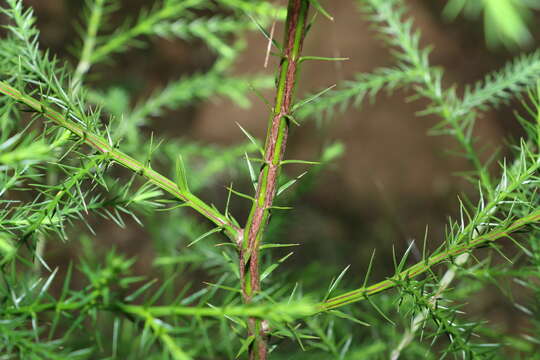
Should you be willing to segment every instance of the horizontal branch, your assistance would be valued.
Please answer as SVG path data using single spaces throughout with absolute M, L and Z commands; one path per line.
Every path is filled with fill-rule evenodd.
M 108 305 L 99 304 L 98 295 L 94 292 L 91 299 L 83 301 L 73 301 L 69 300 L 58 302 L 40 303 L 24 306 L 3 308 L 1 313 L 5 315 L 31 315 L 48 311 L 61 312 L 65 311 L 69 312 L 80 311 L 87 308 L 93 304 L 101 310 L 136 315 L 143 318 L 150 316 L 155 318 L 160 317 L 189 317 L 193 316 L 215 318 L 233 317 L 244 318 L 252 317 L 264 319 L 268 319 L 278 322 L 289 322 L 315 314 L 317 309 L 315 304 L 305 301 L 261 304 L 259 305 L 235 305 L 219 307 L 203 306 L 182 306 L 178 305 L 162 306 L 153 306 L 135 305 L 118 302 Z
M 252 305 L 242 305 L 219 307 L 161 306 L 132 305 L 118 302 L 107 306 L 99 306 L 102 310 L 111 311 L 119 311 L 127 314 L 140 315 L 145 314 L 154 317 L 179 316 L 225 317 L 230 316 L 244 318 L 251 317 L 269 319 L 279 322 L 289 322 L 294 320 L 311 316 L 317 313 L 337 308 L 349 304 L 365 300 L 370 296 L 391 288 L 398 286 L 401 281 L 414 278 L 430 270 L 436 265 L 478 248 L 486 246 L 495 241 L 506 237 L 528 225 L 540 222 L 540 208 L 530 214 L 515 221 L 505 227 L 477 237 L 469 241 L 457 245 L 447 250 L 432 256 L 385 280 L 370 286 L 361 288 L 330 299 L 317 305 L 306 302 L 281 303 Z M 78 311 L 89 306 L 90 302 L 95 302 L 96 298 L 83 301 L 70 301 L 43 303 L 35 303 L 31 305 L 5 308 L 0 312 L 6 315 L 25 314 L 29 315 L 49 311 L 61 312 L 66 311 Z
M 455 257 L 479 247 L 485 246 L 495 241 L 508 236 L 512 233 L 527 225 L 540 221 L 540 210 L 536 210 L 530 214 L 515 221 L 505 228 L 495 230 L 487 234 L 479 236 L 469 241 L 461 243 L 445 251 L 436 254 L 396 274 L 388 279 L 367 287 L 363 287 L 333 298 L 327 300 L 319 305 L 321 311 L 331 310 L 348 304 L 358 302 L 366 299 L 370 296 L 399 285 L 400 282 L 407 279 L 411 279 L 428 271 L 434 266 L 444 261 L 449 261 Z
M 186 0 L 179 2 L 164 2 L 161 8 L 157 8 L 153 11 L 148 13 L 142 12 L 134 25 L 130 26 L 125 24 L 121 27 L 113 34 L 107 38 L 106 42 L 95 48 L 89 59 L 89 65 L 101 62 L 113 53 L 123 51 L 133 44 L 135 39 L 140 36 L 147 35 L 153 35 L 155 32 L 154 27 L 162 21 L 176 18 L 185 11 L 195 8 L 203 3 L 203 0 Z
M 32 97 L 24 94 L 4 82 L 0 82 L 0 93 L 10 97 L 14 100 L 22 103 L 52 121 L 59 126 L 65 128 L 82 139 L 82 141 L 94 149 L 107 155 L 106 160 L 114 161 L 129 169 L 145 178 L 150 182 L 183 202 L 224 230 L 227 236 L 236 243 L 240 237 L 241 233 L 241 229 L 225 216 L 218 211 L 190 192 L 180 189 L 177 184 L 154 170 L 115 148 L 115 146 L 105 139 L 84 129 L 81 125 L 69 120 L 68 116 L 60 113 L 47 106 L 45 106 Z
M 320 116 L 324 114 L 335 115 L 336 111 L 344 112 L 349 105 L 360 106 L 361 102 L 367 98 L 373 100 L 380 91 L 385 90 L 389 92 L 405 86 L 418 83 L 422 78 L 423 74 L 414 68 L 404 67 L 392 67 L 388 68 L 379 68 L 370 73 L 359 73 L 355 76 L 355 80 L 347 81 L 342 85 L 326 92 L 308 96 L 298 103 L 305 105 L 299 107 L 295 115 L 296 119 L 304 120 L 311 116 Z
M 154 306 L 148 307 L 136 305 L 116 305 L 124 313 L 138 314 L 142 312 L 149 314 L 156 317 L 171 316 L 194 316 L 220 318 L 227 317 L 238 317 L 242 318 L 253 317 L 263 319 L 269 319 L 278 322 L 289 322 L 295 319 L 302 318 L 313 314 L 316 309 L 314 305 L 302 302 L 295 302 L 291 303 L 277 303 L 258 305 L 243 305 L 219 307 L 201 307 L 179 306 Z
M 540 52 L 538 50 L 530 54 L 519 56 L 507 64 L 501 69 L 486 75 L 484 79 L 471 86 L 467 87 L 462 101 L 457 110 L 462 114 L 466 114 L 471 111 L 478 109 L 485 111 L 492 107 L 495 107 L 501 103 L 508 102 L 535 85 L 540 74 Z

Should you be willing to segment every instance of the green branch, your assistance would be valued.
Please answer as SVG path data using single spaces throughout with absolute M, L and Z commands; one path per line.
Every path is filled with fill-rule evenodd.
M 429 61 L 430 48 L 420 47 L 420 33 L 414 31 L 412 21 L 404 19 L 405 8 L 400 2 L 393 0 L 382 1 L 378 0 L 367 0 L 365 5 L 373 20 L 379 25 L 381 33 L 385 35 L 389 44 L 397 48 L 396 57 L 406 68 L 410 68 L 421 74 L 416 90 L 419 96 L 429 99 L 432 103 L 421 113 L 425 115 L 435 113 L 443 119 L 441 125 L 435 127 L 436 133 L 452 135 L 459 143 L 465 152 L 466 157 L 474 167 L 486 191 L 492 189 L 491 180 L 488 170 L 482 163 L 474 147 L 474 141 L 472 137 L 472 130 L 474 126 L 474 113 L 467 114 L 467 116 L 458 116 L 455 111 L 460 102 L 452 89 L 446 91 L 442 85 L 442 71 L 432 66 Z M 445 126 L 449 127 L 440 132 L 440 128 Z
M 536 210 L 530 214 L 515 221 L 509 225 L 500 229 L 495 230 L 489 233 L 458 244 L 445 251 L 435 254 L 428 258 L 404 270 L 385 280 L 370 286 L 360 288 L 332 298 L 319 305 L 321 311 L 329 310 L 360 301 L 365 300 L 370 296 L 391 288 L 398 286 L 401 281 L 413 278 L 429 271 L 432 267 L 445 261 L 450 261 L 457 256 L 477 248 L 486 246 L 495 241 L 509 236 L 514 232 L 530 224 L 536 223 L 540 221 L 540 210 Z
M 147 307 L 135 305 L 128 305 L 120 304 L 116 306 L 123 312 L 137 314 L 144 310 L 148 314 L 158 317 L 167 316 L 195 316 L 221 318 L 228 317 L 241 317 L 239 318 L 254 317 L 264 319 L 270 319 L 277 322 L 289 322 L 299 318 L 311 315 L 317 310 L 314 306 L 304 302 L 294 302 L 292 303 L 281 303 L 257 305 L 230 306 L 220 307 L 200 307 L 178 306 L 155 306 Z
M 465 94 L 458 110 L 459 115 L 464 115 L 471 111 L 477 109 L 485 111 L 500 104 L 511 100 L 535 85 L 540 75 L 540 51 L 538 50 L 529 54 L 520 56 L 507 64 L 500 70 L 490 73 L 484 79 L 465 89 Z
M 257 305 L 235 305 L 219 307 L 211 306 L 181 306 L 177 305 L 163 306 L 153 306 L 135 305 L 118 302 L 110 305 L 105 305 L 99 304 L 99 297 L 98 293 L 93 293 L 91 298 L 84 301 L 76 301 L 68 300 L 56 302 L 44 303 L 36 303 L 27 306 L 9 307 L 2 310 L 5 315 L 30 315 L 37 313 L 48 311 L 60 312 L 65 311 L 80 311 L 95 306 L 102 310 L 113 311 L 120 310 L 122 313 L 138 315 L 147 314 L 155 317 L 178 316 L 189 317 L 194 316 L 216 318 L 232 317 L 245 318 L 249 317 L 264 318 L 279 322 L 289 322 L 312 315 L 317 311 L 317 306 L 306 301 L 298 301 L 278 303 L 272 303 Z
M 214 208 L 208 205 L 194 194 L 181 188 L 175 183 L 159 173 L 124 153 L 118 150 L 115 146 L 105 139 L 84 129 L 81 125 L 69 120 L 69 116 L 63 115 L 49 107 L 44 105 L 32 97 L 24 94 L 4 82 L 0 82 L 0 93 L 1 93 L 27 106 L 31 109 L 41 114 L 59 126 L 65 128 L 82 139 L 82 141 L 94 149 L 105 154 L 107 160 L 114 161 L 147 179 L 151 183 L 184 202 L 185 206 L 189 206 L 210 220 L 224 231 L 228 237 L 236 243 L 240 237 L 241 229 L 237 226 L 226 216 L 222 214 Z
M 125 26 L 119 31 L 111 36 L 106 43 L 96 48 L 89 59 L 90 65 L 99 62 L 103 60 L 112 53 L 123 50 L 139 36 L 152 34 L 155 32 L 154 27 L 162 21 L 177 17 L 182 12 L 198 6 L 204 2 L 201 0 L 188 0 L 184 1 L 164 1 L 162 7 L 148 14 L 143 12 L 137 23 L 132 27 Z
M 358 73 L 354 81 L 346 81 L 342 85 L 319 96 L 311 94 L 300 102 L 306 105 L 301 107 L 295 112 L 295 116 L 302 121 L 311 116 L 320 117 L 325 114 L 329 116 L 333 116 L 338 112 L 344 112 L 349 105 L 359 106 L 365 98 L 370 98 L 372 101 L 378 93 L 384 89 L 389 92 L 402 87 L 419 82 L 423 74 L 414 68 L 378 68 L 371 73 Z
M 87 28 L 79 61 L 74 74 L 73 81 L 75 89 L 80 88 L 84 76 L 89 69 L 92 63 L 91 60 L 92 54 L 96 45 L 98 31 L 101 24 L 104 10 L 104 6 L 107 0 L 97 0 L 92 4 Z

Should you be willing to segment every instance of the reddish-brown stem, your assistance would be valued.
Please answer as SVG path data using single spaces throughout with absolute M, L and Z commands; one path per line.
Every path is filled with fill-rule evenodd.
M 300 56 L 306 29 L 307 16 L 309 8 L 309 0 L 289 0 L 285 31 L 284 47 L 278 73 L 276 95 L 274 107 L 269 119 L 263 158 L 264 162 L 259 174 L 256 195 L 244 232 L 243 242 L 240 247 L 240 271 L 243 299 L 245 303 L 251 303 L 254 296 L 260 291 L 259 250 L 263 235 L 270 216 L 270 211 L 277 191 L 278 179 L 287 141 L 289 122 L 293 101 L 294 92 L 300 60 Z M 248 336 L 254 336 L 254 341 L 249 351 L 249 358 L 255 360 L 265 360 L 267 356 L 267 324 L 259 319 L 248 319 Z

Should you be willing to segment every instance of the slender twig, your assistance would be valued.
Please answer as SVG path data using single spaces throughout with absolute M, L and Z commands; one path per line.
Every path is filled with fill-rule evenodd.
M 219 227 L 223 229 L 224 233 L 233 241 L 237 243 L 240 238 L 241 233 L 241 229 L 232 222 L 229 218 L 218 211 L 190 192 L 181 189 L 177 184 L 151 168 L 136 160 L 119 150 L 107 140 L 89 131 L 69 118 L 75 114 L 62 114 L 47 106 L 30 96 L 26 95 L 4 82 L 0 82 L 0 93 L 10 97 L 15 100 L 24 104 L 33 110 L 41 114 L 58 125 L 67 129 L 82 139 L 82 141 L 94 149 L 107 155 L 106 159 L 120 164 L 145 178 L 150 182 L 185 203 L 185 206 L 189 206 L 210 220 Z
M 474 122 L 469 123 L 470 119 L 462 113 L 458 113 L 459 108 L 455 107 L 454 95 L 452 91 L 445 91 L 441 84 L 442 72 L 430 64 L 428 56 L 428 48 L 420 48 L 418 35 L 412 30 L 411 24 L 403 19 L 403 7 L 397 6 L 395 1 L 384 1 L 368 0 L 367 4 L 376 21 L 383 24 L 381 29 L 389 38 L 390 43 L 398 49 L 399 59 L 407 64 L 413 71 L 423 74 L 414 81 L 418 83 L 417 91 L 420 96 L 430 99 L 433 104 L 425 110 L 425 114 L 434 113 L 440 116 L 445 124 L 449 126 L 449 131 L 465 151 L 465 155 L 475 169 L 485 190 L 490 191 L 492 187 L 489 171 L 482 163 L 475 148 L 471 133 Z M 473 109 L 469 109 L 469 116 Z
M 459 244 L 447 250 L 436 254 L 404 270 L 385 280 L 370 286 L 361 288 L 329 299 L 320 305 L 321 311 L 329 310 L 367 299 L 370 296 L 391 288 L 398 286 L 400 282 L 406 279 L 411 279 L 428 271 L 434 266 L 445 261 L 451 260 L 468 253 L 472 250 L 476 248 L 482 247 L 502 238 L 508 237 L 512 233 L 527 225 L 540 222 L 540 209 L 526 216 L 518 219 L 502 229 L 495 230 L 489 233 Z
M 270 214 L 271 209 L 276 192 L 281 164 L 286 146 L 294 92 L 302 47 L 306 29 L 306 23 L 309 6 L 309 0 L 289 0 L 288 11 L 285 28 L 284 50 L 278 73 L 275 103 L 269 121 L 263 158 L 264 162 L 258 178 L 256 196 L 245 227 L 243 242 L 240 251 L 240 270 L 244 303 L 250 304 L 252 297 L 260 291 L 259 256 L 259 248 Z M 255 336 L 255 340 L 250 349 L 249 359 L 265 360 L 267 355 L 266 331 L 264 323 L 256 319 L 250 319 L 249 324 L 249 336 Z
M 134 308 L 130 308 L 125 312 L 131 315 L 135 315 L 145 321 L 145 326 L 149 327 L 157 338 L 161 341 L 174 360 L 192 360 L 192 357 L 179 346 L 177 341 L 169 334 L 169 327 L 160 320 L 155 317 L 144 307 L 138 307 Z
M 433 307 L 450 285 L 455 278 L 457 274 L 458 269 L 466 264 L 471 256 L 469 251 L 458 256 L 448 268 L 443 275 L 437 285 L 437 289 L 429 301 L 429 304 Z M 399 359 L 401 353 L 414 339 L 416 333 L 428 317 L 430 308 L 426 308 L 414 317 L 409 328 L 407 328 L 399 343 L 392 351 L 390 359 L 395 360 Z M 479 221 L 480 225 L 473 230 L 472 237 L 475 238 L 480 234 L 485 231 L 487 227 L 484 223 L 484 221 Z M 486 220 L 498 210 L 498 206 L 493 206 L 488 212 L 484 214 L 484 220 Z M 504 191 L 506 186 L 505 181 L 501 181 L 497 186 L 497 190 L 500 192 Z M 512 166 L 513 169 L 518 168 L 523 165 L 521 160 L 519 157 Z
M 91 13 L 88 22 L 87 30 L 84 38 L 84 42 L 79 61 L 74 74 L 72 83 L 75 91 L 79 89 L 83 81 L 83 77 L 90 68 L 92 63 L 91 60 L 92 54 L 96 45 L 97 35 L 98 31 L 103 15 L 104 5 L 107 0 L 96 0 L 92 5 Z
M 202 0 L 186 0 L 177 2 L 169 1 L 164 3 L 163 7 L 151 12 L 145 17 L 143 17 L 131 27 L 127 27 L 124 31 L 120 31 L 114 34 L 104 43 L 95 49 L 90 59 L 90 63 L 93 64 L 104 60 L 114 52 L 127 47 L 136 37 L 147 34 L 153 27 L 161 21 L 171 18 L 190 8 L 194 7 L 202 3 Z
M 42 303 L 34 303 L 30 305 L 24 305 L 17 307 L 8 307 L 4 309 L 6 314 L 14 315 L 39 313 L 47 311 L 60 312 L 76 312 L 89 307 L 95 307 L 101 310 L 114 312 L 119 311 L 125 314 L 139 314 L 144 311 L 144 313 L 157 317 L 167 317 L 171 316 L 180 317 L 189 317 L 194 316 L 214 318 L 235 317 L 246 318 L 246 317 L 269 318 L 277 319 L 283 321 L 291 321 L 297 318 L 313 315 L 317 310 L 316 305 L 301 301 L 297 302 L 278 303 L 255 305 L 230 305 L 221 307 L 199 306 L 183 306 L 179 305 L 159 306 L 134 305 L 129 303 L 117 302 L 108 305 L 100 302 L 100 296 L 98 291 L 92 292 L 91 299 L 82 301 L 71 299 Z
M 192 316 L 215 317 L 232 316 L 265 318 L 277 316 L 285 318 L 293 314 L 297 317 L 307 317 L 322 311 L 326 311 L 346 305 L 364 300 L 368 297 L 399 285 L 402 280 L 414 278 L 431 270 L 434 266 L 458 257 L 464 254 L 468 254 L 475 249 L 480 248 L 507 237 L 529 225 L 540 222 L 540 209 L 520 218 L 503 227 L 477 237 L 434 255 L 413 265 L 388 279 L 332 298 L 313 307 L 310 305 L 289 303 L 285 307 L 280 304 L 273 304 L 272 306 L 262 305 L 214 307 L 164 306 L 144 306 L 128 304 L 119 302 L 106 306 L 99 306 L 104 310 L 110 310 L 119 309 L 126 313 L 135 313 L 141 309 L 143 309 L 153 316 Z M 83 301 L 73 300 L 44 303 L 37 303 L 27 306 L 9 307 L 4 310 L 9 314 L 25 314 L 38 313 L 46 311 L 79 311 L 90 304 L 97 304 L 99 293 L 93 292 L 91 298 Z

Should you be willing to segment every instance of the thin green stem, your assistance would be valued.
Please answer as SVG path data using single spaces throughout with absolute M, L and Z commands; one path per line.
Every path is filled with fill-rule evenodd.
M 73 77 L 73 86 L 75 90 L 79 89 L 82 84 L 83 78 L 86 73 L 90 68 L 92 64 L 91 58 L 96 44 L 97 33 L 101 24 L 102 17 L 103 15 L 104 5 L 107 0 L 96 0 L 93 4 L 89 20 L 88 21 L 87 31 L 85 35 L 83 47 L 80 58 Z
M 240 270 L 244 303 L 250 303 L 253 296 L 260 291 L 259 250 L 276 193 L 281 165 L 286 147 L 289 123 L 292 107 L 303 42 L 305 36 L 309 6 L 309 0 L 289 0 L 285 31 L 284 51 L 277 77 L 276 97 L 274 107 L 269 119 L 263 158 L 264 162 L 259 174 L 255 198 L 245 228 L 243 241 L 240 251 Z M 250 359 L 265 360 L 267 355 L 266 332 L 264 324 L 259 321 L 253 320 L 249 322 L 249 336 L 255 336 L 255 341 L 250 350 Z
M 165 2 L 162 8 L 150 14 L 134 26 L 118 33 L 114 35 L 105 43 L 97 48 L 93 53 L 90 59 L 91 64 L 101 61 L 114 52 L 124 48 L 135 38 L 139 36 L 151 33 L 155 25 L 164 20 L 175 17 L 183 11 L 203 3 L 203 0 L 187 0 L 185 1 L 177 2 L 173 4 L 173 2 Z
M 116 147 L 104 138 L 90 132 L 85 129 L 80 125 L 70 120 L 68 115 L 63 115 L 30 96 L 26 95 L 4 82 L 0 82 L 0 93 L 26 105 L 31 109 L 41 114 L 58 125 L 70 131 L 82 139 L 82 141 L 94 149 L 105 154 L 107 160 L 116 162 L 147 179 L 151 183 L 180 200 L 207 218 L 219 227 L 223 229 L 224 233 L 233 241 L 237 243 L 242 232 L 240 228 L 233 223 L 229 218 L 218 211 L 190 192 L 184 191 L 175 183 L 151 168 L 134 159 L 116 148 Z
M 135 305 L 127 305 L 121 304 L 117 305 L 124 313 L 131 313 L 139 311 L 139 309 L 144 309 L 147 313 L 157 317 L 164 316 L 196 316 L 220 318 L 227 317 L 242 317 L 240 318 L 251 317 L 263 318 L 272 317 L 284 321 L 290 321 L 294 318 L 310 315 L 315 311 L 314 307 L 308 304 L 296 303 L 287 303 L 285 304 L 274 304 L 215 307 L 200 307 L 178 306 L 158 306 L 146 307 Z
M 70 299 L 56 302 L 40 303 L 3 309 L 4 314 L 15 315 L 29 315 L 49 311 L 59 312 L 68 311 L 81 311 L 90 307 L 94 307 L 101 310 L 114 312 L 119 311 L 125 314 L 140 314 L 143 312 L 154 317 L 167 317 L 171 316 L 180 317 L 189 317 L 194 316 L 214 318 L 235 317 L 242 318 L 251 317 L 262 318 L 270 318 L 281 321 L 291 321 L 297 318 L 301 318 L 314 314 L 317 310 L 316 305 L 302 302 L 264 304 L 260 305 L 235 305 L 220 307 L 186 306 L 173 305 L 169 306 L 153 306 L 135 305 L 118 302 L 108 305 L 101 304 L 99 300 L 100 296 L 99 292 L 95 291 L 90 295 L 89 299 L 82 301 L 73 301 Z
M 50 218 L 53 214 L 56 208 L 66 193 L 91 171 L 100 161 L 104 159 L 103 155 L 98 156 L 91 159 L 88 163 L 84 165 L 77 174 L 68 178 L 62 185 L 60 190 L 56 193 L 54 197 L 50 200 L 39 218 L 28 227 L 25 232 L 25 236 L 31 234 L 36 230 L 41 227 L 45 219 Z
M 325 303 L 332 303 L 337 300 L 336 307 L 363 300 L 368 296 L 395 286 L 398 279 L 403 279 L 405 274 L 413 274 L 409 271 L 413 268 L 421 271 L 413 275 L 415 276 L 428 271 L 429 267 L 424 268 L 422 264 L 427 265 L 430 261 L 437 260 L 437 262 L 431 264 L 430 266 L 445 260 L 450 256 L 457 256 L 455 263 L 463 264 L 465 259 L 464 255 L 475 246 L 467 246 L 475 241 L 470 239 L 483 239 L 482 243 L 486 243 L 493 234 L 500 234 L 500 238 L 506 235 L 498 231 L 479 237 L 476 236 L 478 231 L 477 225 L 487 222 L 488 218 L 497 210 L 500 204 L 508 199 L 528 179 L 540 169 L 540 162 L 535 160 L 528 168 L 521 171 L 519 175 L 512 176 L 513 180 L 511 184 L 501 184 L 495 198 L 490 201 L 479 213 L 475 218 L 477 220 L 470 223 L 457 234 L 454 242 L 455 246 L 442 253 L 434 255 L 428 259 L 384 281 L 366 288 L 364 287 L 334 298 L 330 299 Z M 524 218 L 518 220 L 513 224 L 518 224 L 540 212 L 537 211 Z M 511 233 L 513 230 L 506 229 L 506 234 Z M 504 174 L 503 177 L 507 178 L 509 174 Z M 515 165 L 520 168 L 524 165 Z M 448 256 L 438 257 L 442 254 Z M 337 301 L 345 299 L 345 302 Z M 533 219 L 529 222 L 537 221 Z
M 447 101 L 442 96 L 433 98 L 433 100 L 438 102 L 438 104 L 441 108 L 440 112 L 440 116 L 447 121 L 447 122 L 452 128 L 455 139 L 458 141 L 465 151 L 467 158 L 471 163 L 478 174 L 479 177 L 484 190 L 490 192 L 492 188 L 491 178 L 487 168 L 482 163 L 474 147 L 471 137 L 465 134 L 463 127 L 460 123 L 460 118 L 458 118 L 452 108 L 449 106 Z M 425 80 L 425 85 L 433 91 L 433 84 Z M 433 93 L 438 94 L 438 91 Z M 467 116 L 465 115 L 461 117 Z
M 315 311 L 308 305 L 301 305 L 287 304 L 281 308 L 276 304 L 269 307 L 263 305 L 239 306 L 234 306 L 219 308 L 210 308 L 179 306 L 144 306 L 116 303 L 109 306 L 99 307 L 105 310 L 121 309 L 123 313 L 136 313 L 143 310 L 148 314 L 155 316 L 196 316 L 215 317 L 232 316 L 266 318 L 270 316 L 291 316 L 300 317 L 313 315 L 317 312 L 325 311 L 364 300 L 368 297 L 397 286 L 405 279 L 411 279 L 427 272 L 436 265 L 453 259 L 457 256 L 488 245 L 496 241 L 507 237 L 526 226 L 540 222 L 540 209 L 531 213 L 512 222 L 508 225 L 472 239 L 458 244 L 411 266 L 386 280 L 329 299 L 317 306 Z M 99 292 L 94 292 L 86 301 L 67 301 L 35 304 L 4 309 L 6 314 L 33 314 L 48 311 L 79 311 L 87 307 L 97 305 L 96 300 L 99 296 Z
M 435 113 L 440 116 L 447 125 L 451 128 L 450 132 L 459 143 L 464 150 L 467 158 L 475 169 L 479 176 L 483 187 L 488 192 L 492 191 L 491 179 L 487 168 L 483 166 L 475 149 L 472 138 L 472 129 L 474 122 L 468 123 L 470 114 L 462 114 L 456 115 L 459 111 L 451 91 L 446 91 L 442 88 L 440 74 L 429 62 L 427 50 L 419 47 L 419 35 L 413 31 L 409 23 L 402 19 L 402 7 L 396 7 L 394 1 L 384 1 L 368 0 L 367 2 L 375 16 L 376 22 L 383 22 L 387 24 L 383 32 L 390 37 L 389 42 L 400 49 L 399 58 L 413 69 L 423 75 L 417 80 L 420 85 L 417 91 L 420 95 L 431 100 L 436 105 L 427 109 L 426 113 Z
M 174 360 L 191 360 L 192 358 L 180 347 L 175 339 L 170 336 L 167 328 L 162 321 L 154 317 L 146 308 L 142 307 L 138 307 L 136 308 L 131 308 L 129 313 L 135 315 L 140 318 L 144 320 L 146 325 L 150 328 L 155 335 L 163 344 Z
M 442 295 L 450 285 L 456 276 L 458 269 L 467 263 L 470 256 L 470 252 L 466 252 L 456 257 L 445 272 L 438 283 L 437 288 L 428 303 L 435 307 L 436 302 Z M 401 340 L 396 348 L 392 351 L 391 360 L 398 360 L 402 351 L 413 341 L 415 334 L 425 321 L 429 314 L 429 308 L 426 308 L 413 318 L 410 328 L 407 328 Z M 492 204 L 487 212 L 482 212 L 482 218 L 476 222 L 481 224 L 472 231 L 472 237 L 475 238 L 487 228 L 486 223 L 489 223 L 489 217 L 493 215 L 498 209 L 498 202 Z M 499 194 L 508 194 L 508 192 L 504 192 L 506 186 L 505 181 L 501 181 L 497 187 Z M 519 169 L 522 165 L 522 158 L 517 158 L 512 166 L 512 169 Z M 525 172 L 525 176 L 534 172 L 538 165 L 533 166 L 531 170 Z M 516 183 L 521 184 L 526 180 L 522 177 Z M 499 197 L 497 201 L 501 201 L 507 196 Z
M 536 210 L 530 214 L 517 220 L 505 227 L 454 246 L 447 250 L 436 254 L 396 274 L 388 279 L 367 287 L 363 287 L 358 289 L 329 299 L 320 305 L 320 311 L 324 311 L 329 310 L 367 299 L 370 296 L 399 285 L 400 282 L 407 279 L 411 279 L 428 271 L 434 266 L 444 261 L 450 260 L 462 254 L 467 253 L 476 248 L 482 247 L 502 238 L 508 237 L 512 233 L 529 224 L 540 222 L 540 210 Z

